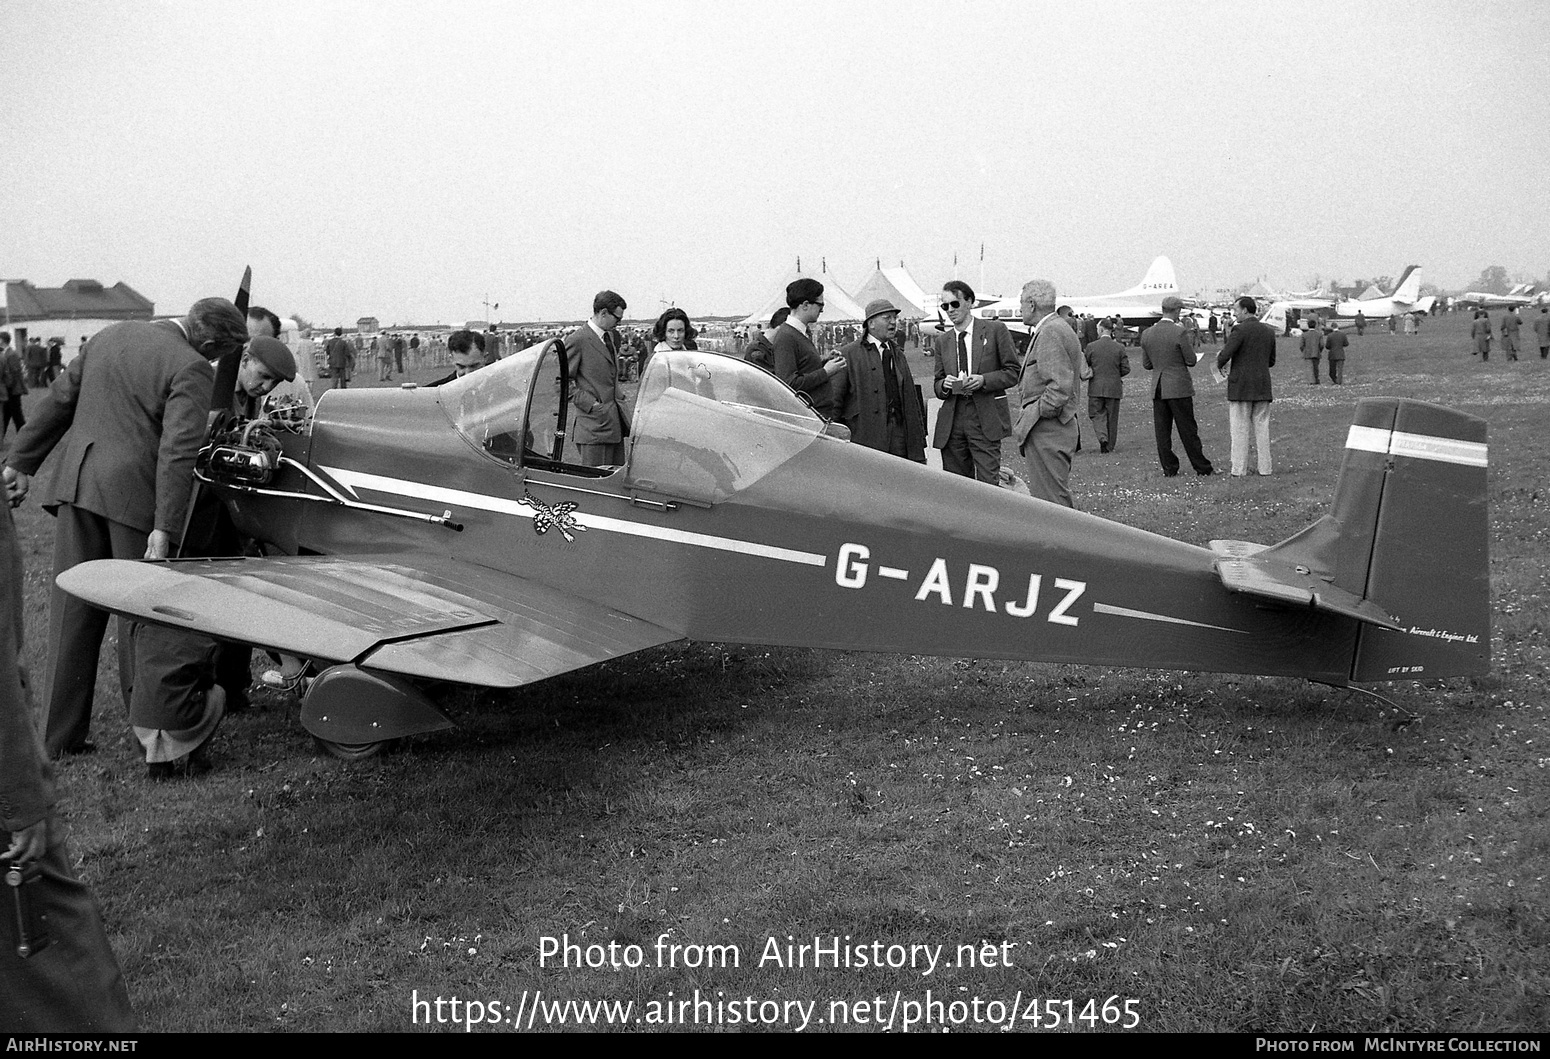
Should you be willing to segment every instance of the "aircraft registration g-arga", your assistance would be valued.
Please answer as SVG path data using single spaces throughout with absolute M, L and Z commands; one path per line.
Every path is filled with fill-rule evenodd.
M 678 639 L 1289 676 L 1333 685 L 1482 673 L 1489 667 L 1485 422 L 1467 414 L 1404 399 L 1365 399 L 1357 407 L 1330 513 L 1282 543 L 1185 543 L 853 445 L 773 375 L 739 359 L 705 351 L 657 352 L 642 379 L 624 466 L 582 467 L 567 433 L 572 375 L 562 340 L 552 339 L 440 387 L 328 391 L 308 421 L 253 420 L 219 438 L 202 453 L 199 472 L 225 498 L 240 529 L 264 543 L 267 558 L 87 562 L 59 576 L 64 590 L 119 614 L 304 657 L 321 670 L 303 700 L 303 725 L 341 755 L 366 754 L 385 740 L 452 726 L 424 692 L 427 680 L 507 689 Z

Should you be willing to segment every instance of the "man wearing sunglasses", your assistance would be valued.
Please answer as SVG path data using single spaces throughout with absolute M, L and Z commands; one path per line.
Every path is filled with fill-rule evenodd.
M 971 314 L 976 299 L 973 289 L 959 279 L 944 283 L 941 306 L 953 326 L 937 337 L 934 392 L 943 402 L 936 424 L 932 445 L 942 450 L 942 469 L 990 484 L 998 484 L 1001 464 L 1001 441 L 1014 431 L 1006 391 L 1018 383 L 1019 363 L 1014 344 L 1005 325 L 996 320 L 976 318 Z
M 777 328 L 772 343 L 772 369 L 775 374 L 805 396 L 820 415 L 832 419 L 835 412 L 832 378 L 846 367 L 845 359 L 836 353 L 826 358 L 821 358 L 809 335 L 809 329 L 818 319 L 824 308 L 824 287 L 820 281 L 802 277 L 787 285 L 786 298 L 790 311 L 784 324 Z
M 571 433 L 584 466 L 618 466 L 624 464 L 624 439 L 629 436 L 629 415 L 618 390 L 618 358 L 620 352 L 617 331 L 627 307 L 623 297 L 606 289 L 595 295 L 592 318 L 564 338 L 572 384 L 571 401 L 578 415 Z

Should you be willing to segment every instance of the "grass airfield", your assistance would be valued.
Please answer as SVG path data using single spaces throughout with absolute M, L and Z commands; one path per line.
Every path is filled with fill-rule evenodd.
M 1541 1031 L 1550 1023 L 1550 728 L 1545 631 L 1550 622 L 1550 361 L 1470 357 L 1467 314 L 1427 321 L 1416 338 L 1373 329 L 1352 344 L 1345 387 L 1311 386 L 1292 339 L 1278 343 L 1272 478 L 1229 479 L 1225 391 L 1197 368 L 1196 416 L 1218 476 L 1162 478 L 1153 449 L 1145 375 L 1135 348 L 1115 454 L 1079 453 L 1072 482 L 1084 510 L 1196 544 L 1221 537 L 1274 543 L 1327 510 L 1355 401 L 1390 394 L 1438 401 L 1489 420 L 1494 672 L 1484 677 L 1378 687 L 1421 720 L 1402 728 L 1366 697 L 1283 679 L 692 644 L 672 644 L 500 696 L 443 688 L 438 699 L 458 725 L 356 766 L 323 757 L 297 722 L 297 701 L 272 694 L 222 725 L 208 777 L 152 785 L 127 730 L 110 649 L 99 672 L 95 755 L 61 763 L 58 782 L 74 855 L 100 901 L 142 1025 L 151 1030 L 403 1030 L 420 1027 L 463 1030 L 479 1001 L 477 1028 L 670 1028 L 943 1029 L 1219 1031 Z M 27 564 L 28 662 L 42 672 L 52 525 L 32 501 L 17 513 Z M 850 966 L 816 966 L 793 946 L 838 938 Z M 916 955 L 916 966 L 856 966 L 858 953 Z M 630 1003 L 584 1014 L 567 1001 Z

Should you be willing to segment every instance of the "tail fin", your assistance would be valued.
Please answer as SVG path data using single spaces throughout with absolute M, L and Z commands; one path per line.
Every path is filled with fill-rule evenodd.
M 1490 650 L 1486 423 L 1476 416 L 1416 401 L 1387 398 L 1360 401 L 1346 443 L 1346 452 L 1331 512 L 1306 530 L 1262 553 L 1265 558 L 1307 567 L 1313 573 L 1395 617 L 1399 630 L 1368 623 L 1360 625 L 1349 679 L 1356 681 L 1427 678 L 1485 673 L 1490 669 Z
M 1419 296 L 1420 276 L 1420 267 L 1416 265 L 1409 265 L 1406 269 L 1392 295 L 1393 301 L 1401 303 L 1412 303 L 1418 300 Z
M 1159 256 L 1153 261 L 1140 285 L 1124 293 L 1131 294 L 1160 294 L 1177 293 L 1178 289 L 1174 267 L 1167 256 Z

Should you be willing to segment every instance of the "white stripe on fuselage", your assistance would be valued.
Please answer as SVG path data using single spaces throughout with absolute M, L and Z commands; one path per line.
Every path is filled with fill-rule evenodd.
M 1371 427 L 1354 425 L 1349 428 L 1346 448 L 1423 459 L 1469 466 L 1486 467 L 1488 451 L 1487 444 Z
M 1101 603 L 1094 603 L 1092 609 L 1096 613 L 1135 618 L 1243 634 L 1247 634 L 1246 630 L 1235 629 L 1193 621 L 1172 616 L 1143 611 Z
M 576 511 L 572 516 L 585 527 L 813 566 L 826 566 L 826 555 L 639 523 Z M 520 501 L 339 468 L 319 467 L 342 486 L 353 491 L 358 487 L 434 502 L 502 513 L 531 519 L 535 512 Z M 542 482 L 532 481 L 530 485 L 541 488 Z

